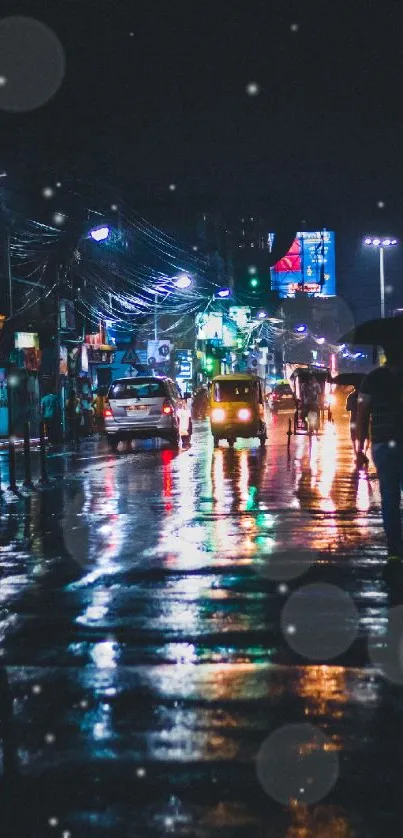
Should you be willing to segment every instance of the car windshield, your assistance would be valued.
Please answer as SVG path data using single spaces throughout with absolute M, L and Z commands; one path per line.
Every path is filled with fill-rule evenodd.
M 276 393 L 280 395 L 291 395 L 292 393 L 290 386 L 287 384 L 283 384 L 285 385 L 280 385 L 275 387 L 275 393 Z
M 229 381 L 218 381 L 214 382 L 214 401 L 218 402 L 233 401 L 250 401 L 256 391 L 254 382 L 246 380 L 233 380 Z
M 109 394 L 109 398 L 114 400 L 125 399 L 135 399 L 165 397 L 168 395 L 163 381 L 152 379 L 144 380 L 124 381 L 116 381 L 111 387 Z

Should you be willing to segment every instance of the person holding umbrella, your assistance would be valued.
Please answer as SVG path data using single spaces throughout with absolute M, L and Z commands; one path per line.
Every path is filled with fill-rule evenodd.
M 372 450 L 372 457 L 378 473 L 383 523 L 387 541 L 388 559 L 385 576 L 390 579 L 395 578 L 396 572 L 403 581 L 403 548 L 401 506 L 401 494 L 403 487 L 403 337 L 401 331 L 399 336 L 390 334 L 388 338 L 382 337 L 382 344 L 386 358 L 386 363 L 370 372 L 363 380 L 358 399 L 357 426 L 357 468 L 362 467 L 366 459 L 364 451 L 365 440 L 369 421 L 371 429 L 370 433 Z

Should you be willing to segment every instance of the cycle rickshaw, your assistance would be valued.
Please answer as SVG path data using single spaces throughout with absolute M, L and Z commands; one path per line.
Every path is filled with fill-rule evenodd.
M 294 428 L 294 434 L 310 434 L 319 432 L 325 421 L 332 421 L 332 413 L 331 409 L 332 393 L 331 394 L 333 380 L 329 368 L 317 367 L 309 365 L 300 365 L 295 368 L 290 377 L 290 385 L 295 399 Z M 304 393 L 305 385 L 309 385 L 315 379 L 320 388 L 320 393 L 318 401 L 318 408 L 310 411 L 304 401 Z

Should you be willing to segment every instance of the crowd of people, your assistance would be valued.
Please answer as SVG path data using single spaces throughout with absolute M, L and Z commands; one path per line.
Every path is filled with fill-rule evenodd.
M 90 436 L 96 430 L 100 430 L 102 423 L 102 415 L 103 399 L 100 393 L 94 396 L 89 378 L 83 378 L 80 382 L 79 392 L 76 386 L 72 385 L 66 399 L 64 408 L 67 439 L 75 448 L 79 448 L 81 436 Z M 46 435 L 50 443 L 57 443 L 61 441 L 61 430 L 63 422 L 61 396 L 56 394 L 55 388 L 51 388 L 41 399 L 41 417 L 44 423 Z

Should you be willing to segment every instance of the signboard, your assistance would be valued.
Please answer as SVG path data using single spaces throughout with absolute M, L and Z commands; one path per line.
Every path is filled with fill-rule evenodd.
M 223 319 L 223 313 L 213 312 L 211 313 L 200 314 L 196 316 L 197 340 L 213 340 L 222 341 Z
M 70 300 L 60 300 L 59 307 L 59 326 L 62 331 L 74 331 L 76 326 L 75 319 L 75 313 L 74 302 Z
M 251 313 L 250 307 L 244 306 L 234 306 L 229 308 L 229 318 L 234 321 L 239 329 L 242 329 L 246 327 L 250 319 Z
M 81 370 L 84 372 L 88 372 L 89 370 L 88 349 L 87 345 L 83 344 L 81 347 Z
M 305 231 L 297 233 L 296 237 L 287 254 L 271 268 L 272 288 L 278 290 L 281 297 L 292 297 L 298 291 L 325 297 L 336 295 L 335 248 L 335 237 L 333 231 L 324 230 L 309 232 Z M 274 234 L 269 234 L 269 247 L 274 244 Z
M 60 375 L 67 376 L 68 374 L 68 350 L 66 346 L 60 346 L 60 356 L 59 365 Z
M 90 346 L 88 349 L 88 359 L 89 363 L 106 364 L 110 364 L 114 362 L 114 358 L 115 356 L 114 352 L 107 351 L 103 351 L 100 349 L 94 348 Z
M 133 348 L 129 348 L 123 355 L 121 361 L 122 364 L 127 364 L 125 365 L 133 366 L 137 364 L 138 363 L 138 359 L 135 351 Z
M 147 363 L 152 367 L 161 363 L 165 363 L 170 360 L 171 348 L 171 344 L 169 340 L 149 340 L 147 346 Z
M 224 347 L 232 347 L 236 346 L 237 339 L 238 333 L 238 328 L 236 323 L 233 320 L 227 319 L 223 323 L 223 337 L 222 342 Z
M 21 332 L 17 332 L 15 335 L 15 349 L 39 349 L 39 335 L 36 333 Z

